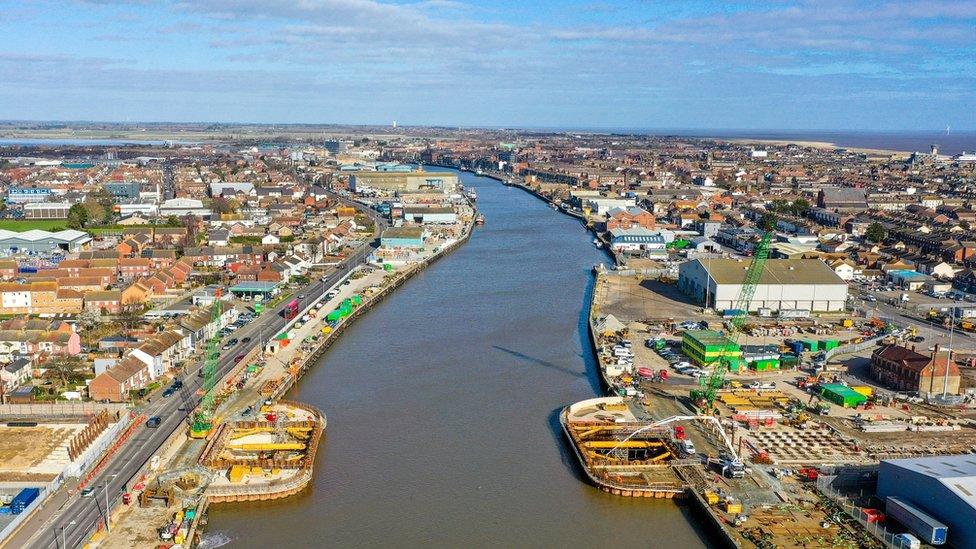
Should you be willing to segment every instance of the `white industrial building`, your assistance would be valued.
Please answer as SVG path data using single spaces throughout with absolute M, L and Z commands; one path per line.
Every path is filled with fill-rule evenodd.
M 93 239 L 88 233 L 71 229 L 53 232 L 36 229 L 22 232 L 17 232 L 0 229 L 0 251 L 7 253 L 40 252 L 73 252 L 85 249 Z
M 844 311 L 848 293 L 848 285 L 832 269 L 819 259 L 771 259 L 767 261 L 749 308 L 753 312 L 765 307 L 772 310 Z M 697 301 L 717 310 L 735 309 L 751 259 L 696 259 L 679 265 L 679 288 Z
M 453 224 L 457 222 L 457 214 L 452 207 L 430 206 L 403 206 L 403 217 L 405 221 L 422 224 Z

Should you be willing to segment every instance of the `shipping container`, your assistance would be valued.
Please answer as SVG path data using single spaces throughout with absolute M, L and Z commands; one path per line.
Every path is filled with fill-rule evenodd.
M 854 408 L 866 402 L 867 398 L 863 395 L 842 384 L 827 384 L 822 386 L 821 391 L 821 395 L 828 401 L 846 408 Z
M 804 350 L 804 346 L 802 341 L 794 340 L 789 343 L 791 349 L 794 354 L 798 356 L 802 355 Z
M 893 518 L 917 535 L 922 542 L 933 545 L 943 545 L 947 540 L 947 526 L 935 518 L 905 501 L 893 496 L 888 496 L 886 500 L 886 512 L 889 517 Z
M 869 386 L 851 386 L 851 389 L 869 398 L 873 397 L 873 389 Z
M 16 515 L 22 513 L 31 503 L 35 501 L 40 494 L 40 488 L 24 488 L 14 496 L 9 506 L 12 514 Z

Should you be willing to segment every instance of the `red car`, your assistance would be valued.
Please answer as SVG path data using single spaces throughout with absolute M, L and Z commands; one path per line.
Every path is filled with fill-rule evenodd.
M 245 358 L 245 354 L 239 354 L 234 358 L 234 362 L 235 364 L 240 362 L 241 361 Z

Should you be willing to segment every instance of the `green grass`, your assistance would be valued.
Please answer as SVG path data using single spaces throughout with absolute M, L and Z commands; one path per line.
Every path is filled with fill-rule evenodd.
M 36 229 L 50 231 L 55 231 L 62 230 L 67 228 L 67 220 L 50 220 L 46 219 L 32 220 L 0 219 L 0 229 L 3 229 L 18 232 L 22 232 Z

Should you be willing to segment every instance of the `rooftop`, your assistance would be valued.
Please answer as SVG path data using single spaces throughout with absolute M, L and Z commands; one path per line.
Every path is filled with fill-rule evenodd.
M 833 270 L 820 259 L 771 259 L 766 261 L 759 283 L 764 285 L 787 284 L 799 285 L 812 284 L 847 284 Z M 712 259 L 707 261 L 695 260 L 700 263 L 717 284 L 743 284 L 747 272 L 750 261 L 730 259 Z

